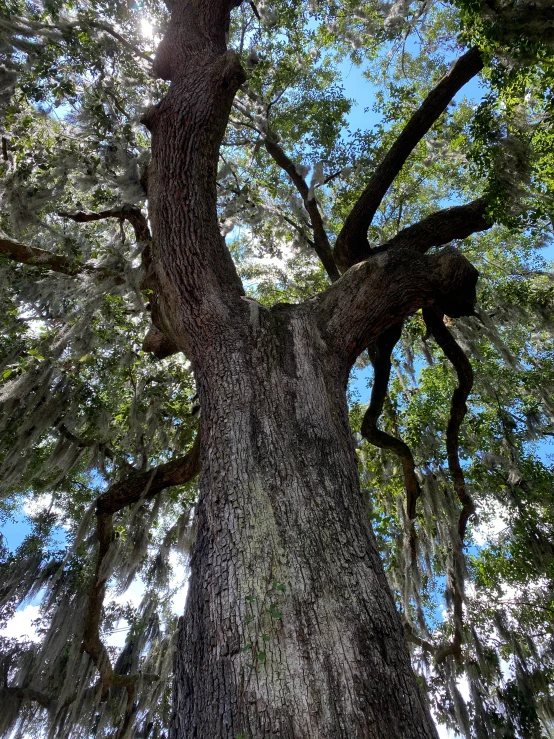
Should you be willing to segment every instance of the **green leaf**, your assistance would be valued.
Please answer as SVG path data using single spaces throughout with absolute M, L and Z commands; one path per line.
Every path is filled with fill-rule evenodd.
M 270 616 L 274 619 L 278 619 L 282 618 L 282 614 L 278 607 L 275 605 L 271 605 L 268 610 Z

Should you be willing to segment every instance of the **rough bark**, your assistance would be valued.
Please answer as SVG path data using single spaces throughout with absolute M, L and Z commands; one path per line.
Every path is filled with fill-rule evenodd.
M 234 332 L 217 335 L 195 363 L 202 414 L 202 453 L 197 540 L 192 559 L 188 605 L 179 630 L 172 737 L 296 737 L 304 739 L 351 737 L 435 737 L 435 730 L 413 675 L 400 621 L 392 600 L 361 496 L 344 391 L 352 357 L 393 321 L 456 290 L 474 291 L 476 272 L 454 249 L 441 254 L 402 261 L 403 253 L 383 254 L 340 279 L 341 301 L 332 292 L 300 306 L 281 305 L 269 310 L 246 298 Z M 368 325 L 368 295 L 373 294 Z
M 191 563 L 192 572 L 186 613 L 180 624 L 175 681 L 175 712 L 171 734 L 173 738 L 214 737 L 293 737 L 305 739 L 436 737 L 435 730 L 414 678 L 399 619 L 385 577 L 360 490 L 345 395 L 348 364 L 324 339 L 317 304 L 263 309 L 252 301 L 250 325 L 238 352 L 215 345 L 198 369 L 203 444 L 197 539 Z
M 244 77 L 236 56 L 225 50 L 225 30 L 232 4 L 223 0 L 171 2 L 172 20 L 154 65 L 159 75 L 172 81 L 168 94 L 144 119 L 152 134 L 152 158 L 148 178 L 153 243 L 148 282 L 153 291 L 152 317 L 156 327 L 192 361 L 202 411 L 200 493 L 187 608 L 180 624 L 175 669 L 173 739 L 292 737 L 299 739 L 404 739 L 437 737 L 413 674 L 401 624 L 386 580 L 359 488 L 356 461 L 348 419 L 345 389 L 351 362 L 380 334 L 418 308 L 435 305 L 448 314 L 450 303 L 472 305 L 477 272 L 452 248 L 428 257 L 411 250 L 393 249 L 356 266 L 319 297 L 298 306 L 278 305 L 269 310 L 246 297 L 218 228 L 216 205 L 216 172 L 219 148 L 234 95 Z

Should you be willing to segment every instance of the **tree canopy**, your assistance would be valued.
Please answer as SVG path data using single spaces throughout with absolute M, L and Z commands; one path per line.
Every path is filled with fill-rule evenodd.
M 219 222 L 247 293 L 253 319 L 265 307 L 311 299 L 368 256 L 402 246 L 422 253 L 452 242 L 479 272 L 475 311 L 450 294 L 447 315 L 426 308 L 393 327 L 359 357 L 349 385 L 350 413 L 364 495 L 418 674 L 437 720 L 466 737 L 552 737 L 554 728 L 554 471 L 548 443 L 554 432 L 554 277 L 550 247 L 554 218 L 554 10 L 550 0 L 345 1 L 243 1 L 232 11 L 228 42 L 246 70 L 225 131 L 217 176 Z M 173 2 L 107 0 L 1 0 L 0 5 L 0 332 L 0 517 L 5 524 L 27 511 L 30 533 L 14 552 L 1 540 L 0 622 L 3 626 L 33 597 L 40 605 L 36 640 L 0 639 L 0 734 L 103 737 L 165 737 L 177 619 L 171 601 L 186 582 L 187 557 L 193 535 L 199 450 L 197 393 L 190 363 L 151 322 L 156 310 L 148 277 L 151 241 L 146 172 L 150 157 L 149 110 L 165 92 L 162 40 Z M 351 65 L 362 70 L 366 84 L 359 96 L 371 124 L 354 131 L 342 78 Z M 134 581 L 145 591 L 139 607 L 125 601 L 125 593 Z M 124 647 L 110 646 L 111 634 L 126 628 Z

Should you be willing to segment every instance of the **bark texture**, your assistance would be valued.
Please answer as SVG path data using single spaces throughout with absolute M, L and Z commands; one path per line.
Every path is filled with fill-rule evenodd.
M 244 737 L 295 737 L 305 739 L 431 737 L 437 736 L 414 678 L 399 619 L 385 577 L 360 490 L 345 396 L 347 364 L 324 340 L 316 306 L 278 306 L 270 311 L 249 300 L 250 317 L 243 344 L 234 351 L 215 345 L 198 373 L 202 413 L 202 464 L 198 530 L 186 613 L 180 624 L 175 683 L 173 738 Z
M 218 228 L 216 205 L 216 171 L 219 149 L 234 94 L 245 77 L 235 55 L 225 50 L 225 30 L 233 3 L 222 0 L 176 0 L 169 5 L 173 18 L 154 64 L 159 75 L 172 82 L 167 96 L 144 119 L 152 134 L 152 162 L 147 176 L 153 240 L 146 282 L 152 290 L 152 322 L 174 348 L 184 351 L 193 364 L 202 411 L 200 494 L 187 609 L 180 623 L 175 667 L 173 739 L 260 739 L 267 737 L 306 739 L 429 739 L 437 734 L 412 671 L 400 621 L 385 577 L 360 490 L 345 394 L 348 373 L 354 359 L 386 330 L 420 307 L 435 306 L 448 314 L 472 305 L 477 272 L 452 248 L 427 257 L 413 249 L 393 248 L 353 267 L 320 296 L 297 306 L 277 305 L 270 310 L 246 297 Z

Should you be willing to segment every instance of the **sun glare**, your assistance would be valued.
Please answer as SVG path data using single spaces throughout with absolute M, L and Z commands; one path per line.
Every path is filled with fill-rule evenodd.
M 153 25 L 146 19 L 141 19 L 141 32 L 144 37 L 149 38 L 153 38 L 154 32 Z

